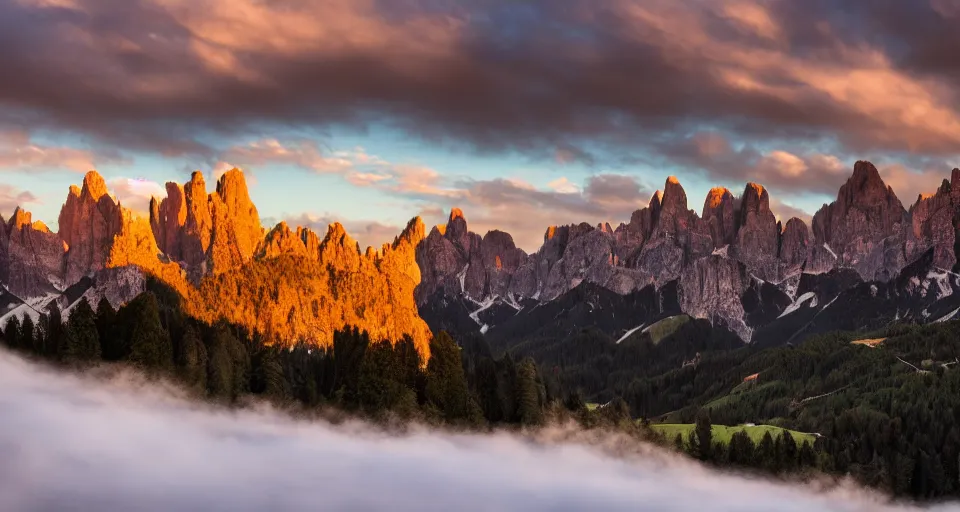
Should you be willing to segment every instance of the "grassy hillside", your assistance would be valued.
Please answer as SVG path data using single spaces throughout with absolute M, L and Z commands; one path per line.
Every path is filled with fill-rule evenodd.
M 769 432 L 774 439 L 781 435 L 783 431 L 789 431 L 798 445 L 805 441 L 813 445 L 817 437 L 811 433 L 805 433 L 769 425 L 762 425 L 748 426 L 742 425 L 736 426 L 712 425 L 713 440 L 724 445 L 728 444 L 733 434 L 739 431 L 745 431 L 754 443 L 759 444 L 765 433 Z M 663 434 L 668 441 L 672 441 L 678 433 L 682 435 L 685 443 L 689 435 L 693 430 L 696 424 L 690 423 L 688 424 L 650 424 L 651 429 Z

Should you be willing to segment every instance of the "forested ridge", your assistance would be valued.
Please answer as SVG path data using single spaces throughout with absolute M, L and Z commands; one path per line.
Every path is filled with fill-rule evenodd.
M 592 327 L 562 339 L 531 339 L 508 350 L 518 357 L 534 357 L 561 390 L 581 390 L 587 400 L 603 403 L 622 397 L 632 416 L 654 422 L 692 424 L 702 415 L 718 425 L 765 424 L 819 435 L 815 465 L 826 473 L 851 476 L 862 483 L 892 494 L 922 499 L 936 499 L 960 496 L 960 321 L 950 321 L 925 325 L 896 324 L 876 332 L 834 332 L 816 336 L 801 344 L 769 348 L 732 343 L 722 329 L 712 328 L 707 321 L 693 320 L 657 342 L 645 334 L 619 342 Z M 741 437 L 738 445 L 759 458 L 750 464 L 771 471 L 777 439 L 748 448 Z M 687 439 L 671 441 L 696 454 L 697 448 Z

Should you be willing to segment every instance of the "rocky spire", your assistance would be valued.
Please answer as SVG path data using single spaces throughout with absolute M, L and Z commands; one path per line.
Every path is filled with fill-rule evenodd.
M 100 198 L 108 194 L 107 186 L 102 176 L 96 170 L 90 170 L 84 177 L 81 196 L 87 196 L 94 201 L 99 201 Z
M 277 257 L 283 255 L 290 255 L 302 257 L 307 257 L 307 249 L 302 238 L 292 232 L 285 221 L 281 221 L 272 229 L 267 234 L 258 251 L 257 258 L 266 258 Z
M 855 164 L 853 174 L 840 189 L 835 202 L 824 206 L 814 215 L 812 226 L 814 242 L 812 258 L 813 268 L 819 272 L 835 265 L 853 267 L 866 280 L 887 280 L 905 265 L 904 235 L 909 223 L 908 215 L 891 188 L 886 186 L 874 165 L 865 161 L 859 161 Z
M 155 200 L 151 200 L 151 225 L 159 248 L 173 260 L 178 261 L 183 259 L 181 240 L 183 233 L 183 229 L 187 221 L 188 209 L 184 187 L 174 182 L 167 182 L 165 186 L 166 190 L 166 197 L 158 205 L 154 206 Z
M 87 274 L 103 269 L 109 256 L 114 236 L 120 232 L 122 220 L 120 207 L 108 193 L 104 179 L 95 171 L 91 171 L 86 174 L 79 194 L 72 187 L 59 216 L 59 236 L 66 243 L 68 248 L 64 263 L 64 280 L 68 283 L 74 283 Z
M 215 222 L 215 229 L 219 221 L 221 230 L 228 230 L 232 233 L 227 237 L 217 236 L 214 243 L 218 243 L 226 239 L 233 241 L 238 258 L 226 264 L 227 268 L 248 261 L 252 258 L 264 235 L 258 212 L 250 198 L 243 172 L 235 168 L 224 173 L 218 181 L 216 191 L 211 201 L 213 207 L 212 212 Z M 218 264 L 225 266 L 220 261 L 213 261 L 215 271 Z
M 1 226 L 0 242 L 6 242 L 0 252 L 0 275 L 9 290 L 15 295 L 25 298 L 40 296 L 55 291 L 56 277 L 60 272 L 64 248 L 64 244 L 55 233 L 50 232 L 42 222 L 33 222 L 31 213 L 18 206 L 5 226 Z
M 810 235 L 808 227 L 803 220 L 793 217 L 787 221 L 782 233 L 779 253 L 781 278 L 798 274 L 805 264 L 810 252 Z
M 702 220 L 713 241 L 714 247 L 718 248 L 735 242 L 737 222 L 737 200 L 726 187 L 715 187 L 709 191 L 705 200 L 702 213 Z
M 665 182 L 661 203 L 661 210 L 673 214 L 677 212 L 687 210 L 687 198 L 683 187 L 675 176 L 669 176 Z
M 468 228 L 466 219 L 462 211 L 455 207 L 451 209 L 444 236 L 460 248 L 463 253 L 470 253 L 470 238 L 468 235 Z
M 777 281 L 779 268 L 777 260 L 780 234 L 775 216 L 770 210 L 768 193 L 761 185 L 754 183 L 748 183 L 741 198 L 741 205 L 738 231 L 737 236 L 737 256 L 746 266 L 749 271 L 762 279 L 770 281 Z
M 954 199 L 954 185 L 944 178 L 940 186 L 934 194 L 919 195 L 916 202 L 910 209 L 912 248 L 907 254 L 907 259 L 911 261 L 917 258 L 932 247 L 934 248 L 933 265 L 945 269 L 952 269 L 958 260 L 954 250 L 957 231 L 954 220 L 959 205 Z
M 359 245 L 347 232 L 342 224 L 335 222 L 329 225 L 327 233 L 320 245 L 320 259 L 321 263 L 338 269 L 354 271 L 359 267 L 360 255 L 361 255 Z

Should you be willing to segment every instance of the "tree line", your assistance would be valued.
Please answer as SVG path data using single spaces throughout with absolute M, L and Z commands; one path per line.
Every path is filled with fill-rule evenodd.
M 531 358 L 516 362 L 510 356 L 496 359 L 465 351 L 445 332 L 437 333 L 430 342 L 430 358 L 425 362 L 408 336 L 398 340 L 373 340 L 368 333 L 352 327 L 335 332 L 330 348 L 301 342 L 280 343 L 226 322 L 208 324 L 187 316 L 179 306 L 179 297 L 161 289 L 144 292 L 117 310 L 104 298 L 94 308 L 84 297 L 71 307 L 66 321 L 55 303 L 37 318 L 12 316 L 2 330 L 2 342 L 11 350 L 68 366 L 81 366 L 107 362 L 123 362 L 151 374 L 175 379 L 200 396 L 231 403 L 251 394 L 279 403 L 311 408 L 327 405 L 373 417 L 395 416 L 465 426 L 496 424 L 536 425 L 543 422 L 548 399 L 540 372 Z

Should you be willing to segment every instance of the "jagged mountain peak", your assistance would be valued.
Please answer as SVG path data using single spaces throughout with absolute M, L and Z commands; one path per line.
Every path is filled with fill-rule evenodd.
M 426 235 L 426 228 L 422 218 L 419 215 L 410 220 L 400 234 L 395 239 L 392 246 L 395 250 L 401 243 L 407 243 L 415 246 L 425 239 Z
M 19 206 L 17 206 L 8 222 L 10 229 L 19 230 L 26 226 L 30 226 L 32 223 L 32 214 Z
M 903 209 L 902 205 L 891 187 L 887 186 L 881 177 L 878 170 L 871 162 L 862 160 L 855 163 L 853 174 L 838 191 L 837 202 L 847 208 L 851 206 L 867 206 L 882 203 L 886 203 Z
M 656 190 L 652 195 L 650 202 L 649 200 L 648 206 L 653 207 L 655 206 L 659 208 L 663 201 L 663 197 L 664 193 L 660 190 Z
M 663 192 L 659 202 L 663 210 L 672 210 L 676 209 L 683 210 L 687 210 L 687 199 L 685 191 L 676 176 L 671 176 L 666 179 Z
M 445 227 L 444 236 L 459 244 L 463 244 L 468 233 L 468 228 L 467 221 L 462 211 L 458 208 L 455 207 L 451 209 L 448 221 Z
M 91 170 L 85 174 L 81 191 L 81 195 L 85 194 L 92 198 L 94 201 L 98 201 L 103 196 L 108 195 L 108 191 L 105 180 L 103 178 L 96 170 Z
M 748 182 L 745 186 L 743 197 L 753 196 L 759 198 L 765 197 L 769 197 L 767 191 L 764 186 L 758 183 L 754 182 Z
M 764 214 L 769 213 L 772 215 L 769 204 L 770 200 L 768 192 L 762 185 L 752 182 L 746 184 L 744 191 L 741 197 L 741 208 L 743 216 L 753 213 Z
M 709 209 L 713 209 L 718 207 L 724 202 L 733 200 L 734 198 L 733 194 L 726 187 L 718 186 L 719 187 L 714 187 L 709 190 L 704 203 L 703 211 L 705 212 Z

